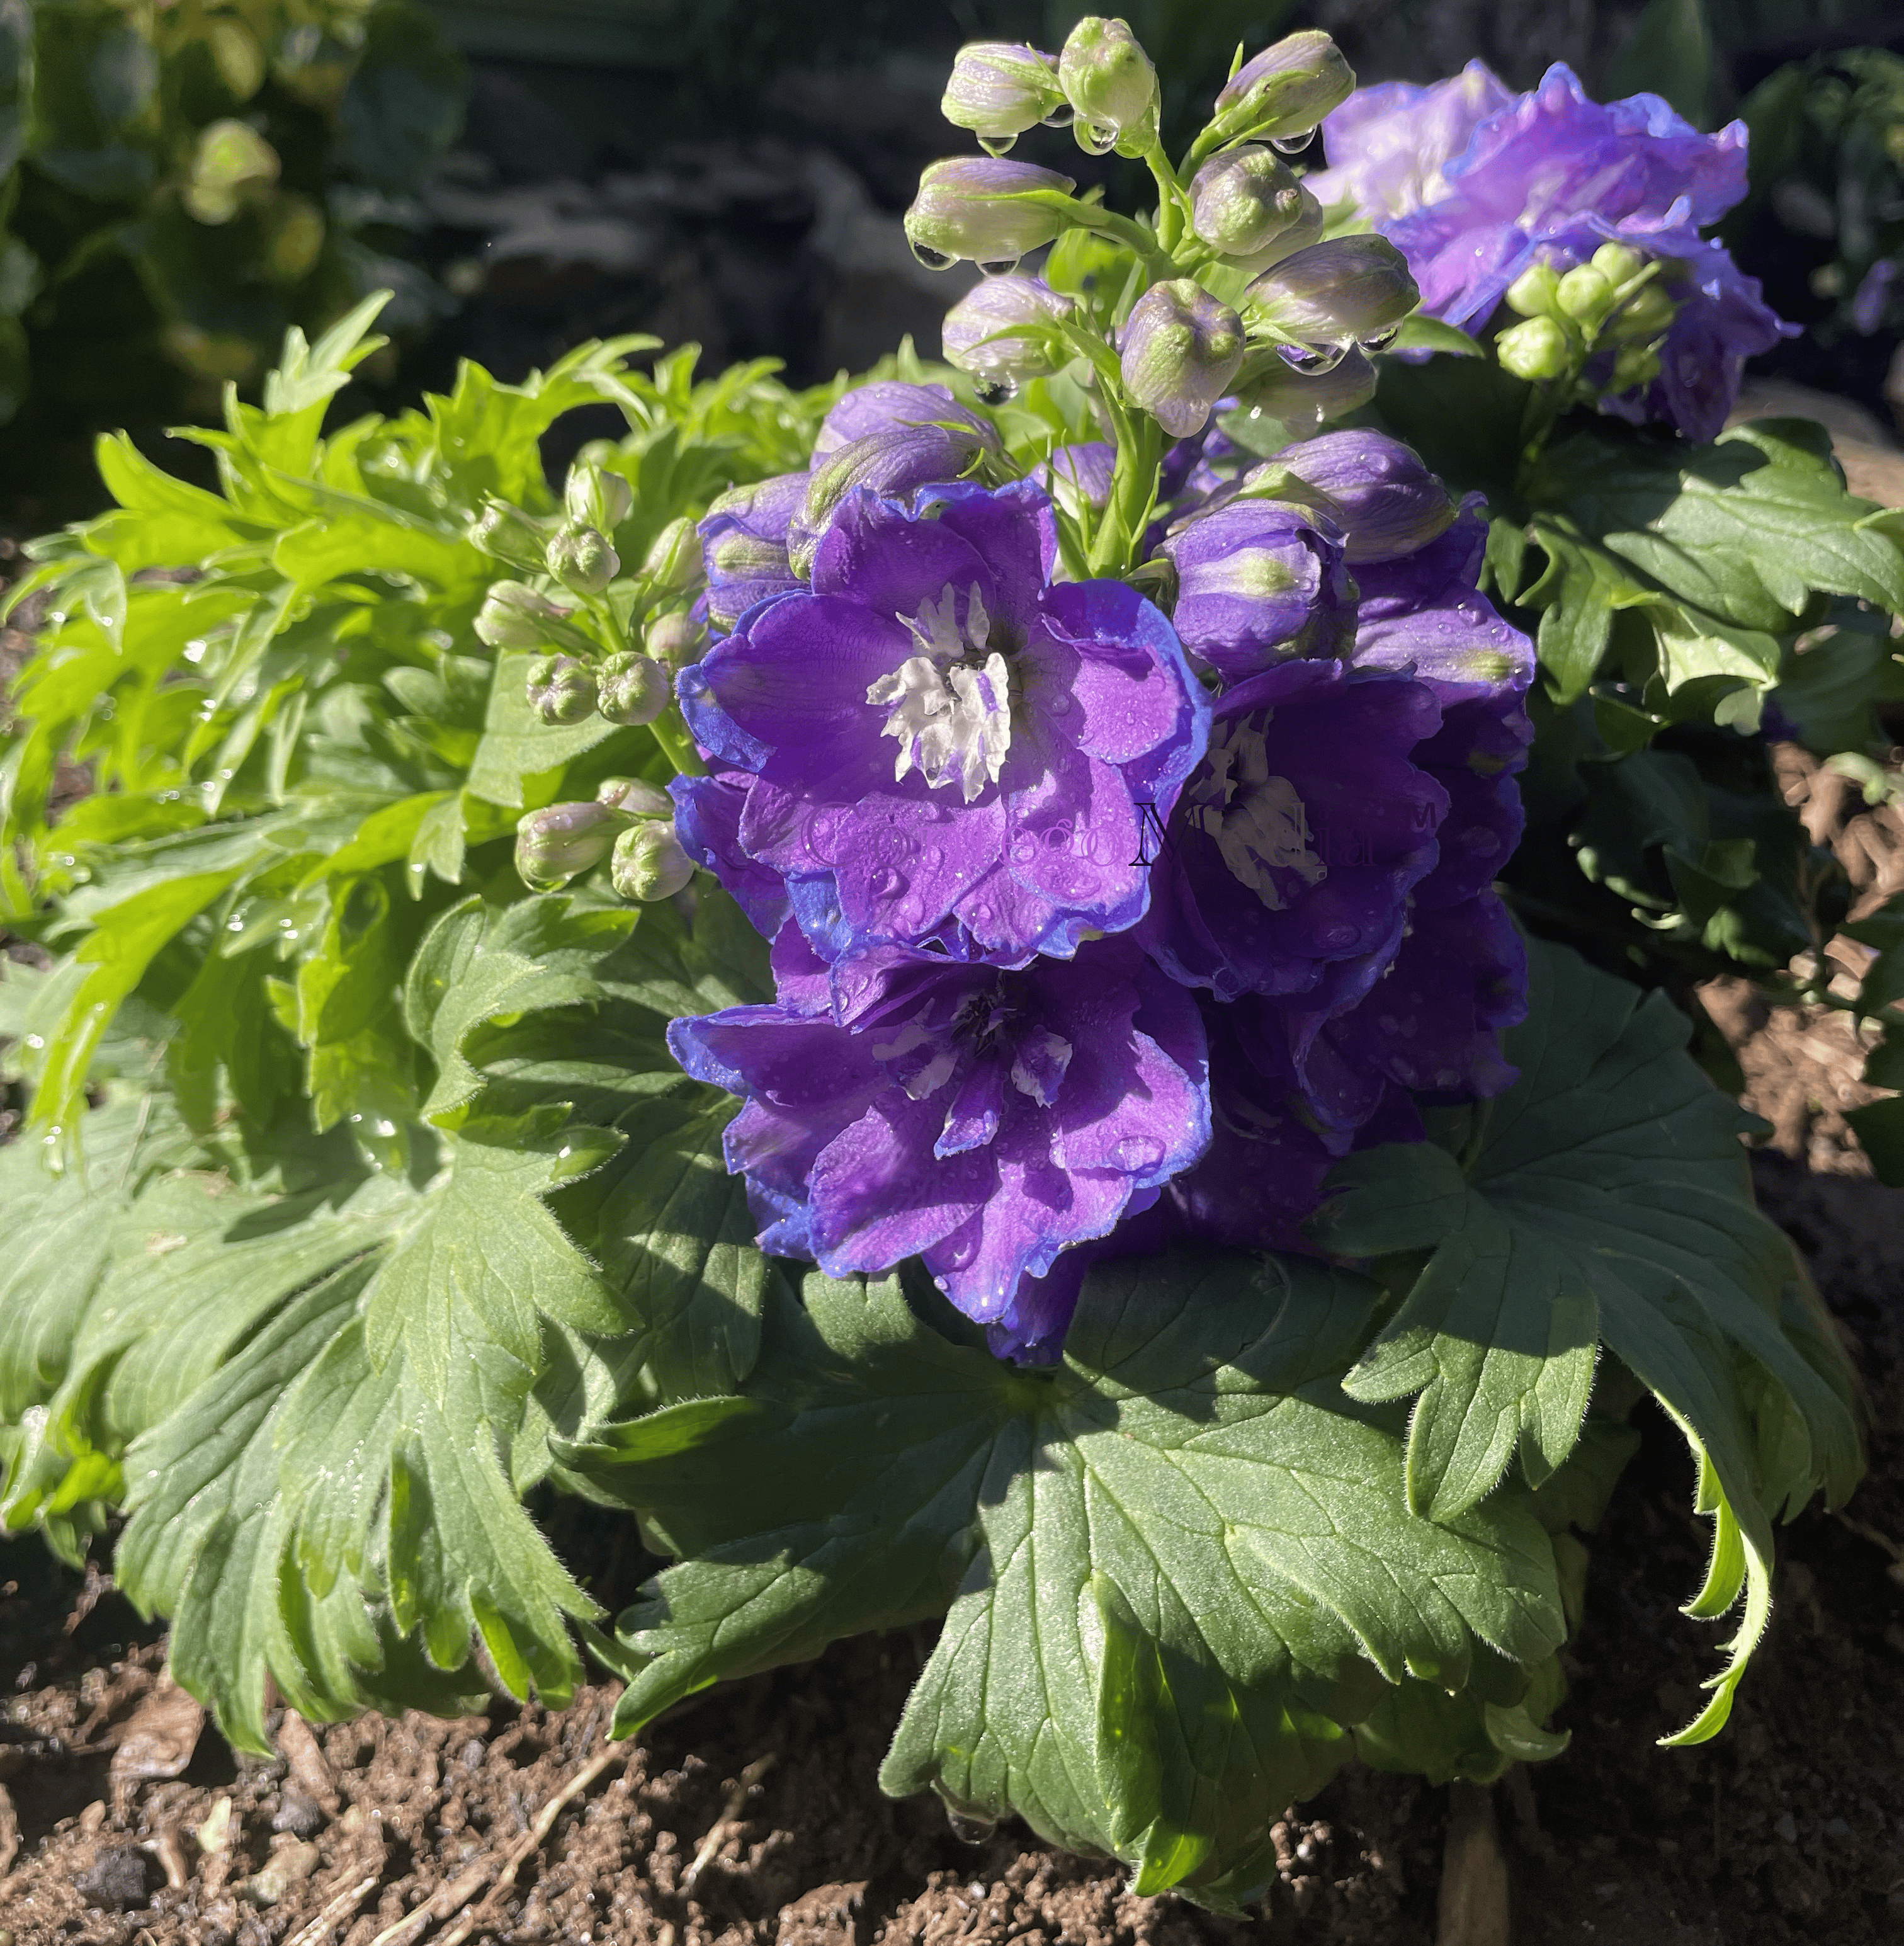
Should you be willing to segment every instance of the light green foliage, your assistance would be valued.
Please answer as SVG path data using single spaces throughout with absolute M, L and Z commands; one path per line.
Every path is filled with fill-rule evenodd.
M 242 1744 L 261 1748 L 266 1682 L 317 1716 L 378 1705 L 449 1707 L 476 1692 L 471 1643 L 515 1693 L 563 1696 L 579 1673 L 572 1627 L 594 1608 L 549 1551 L 521 1500 L 554 1467 L 548 1442 L 621 1410 L 741 1383 L 755 1359 L 770 1273 L 718 1152 L 729 1098 L 684 1078 L 665 1049 L 668 1019 L 764 996 L 765 945 L 713 885 L 637 914 L 594 883 L 531 897 L 509 857 L 516 806 L 668 768 L 650 732 L 604 724 L 586 737 L 520 719 L 520 676 L 471 629 L 496 566 L 468 536 L 487 496 L 549 510 L 537 440 L 563 411 L 614 402 L 631 429 L 603 459 L 632 480 L 628 544 L 785 459 L 834 395 L 791 394 L 760 366 L 696 387 L 690 351 L 643 374 L 628 363 L 645 341 L 588 348 L 516 387 L 465 366 L 450 397 L 322 434 L 326 409 L 375 340 L 373 300 L 313 345 L 293 332 L 258 407 L 229 403 L 214 495 L 171 479 L 120 439 L 100 446 L 116 509 L 35 549 L 51 618 L 17 687 L 17 720 L 0 764 L 7 924 L 56 953 L 50 972 L 0 979 L 6 1073 L 28 1089 L 26 1126 L 0 1158 L 14 1251 L 0 1290 L 0 1527 L 39 1531 L 72 1558 L 123 1508 L 116 1573 L 136 1600 L 171 1617 L 174 1666 Z M 94 792 L 56 810 L 53 784 L 63 761 L 88 765 Z
M 1329 1249 L 1355 1256 L 1428 1252 L 1418 1273 L 1402 1277 L 1403 1302 L 1344 1382 L 1351 1395 L 1372 1401 L 1414 1398 L 1404 1479 L 1409 1504 L 1440 1518 L 1483 1502 L 1515 1456 L 1531 1484 L 1548 1481 L 1574 1449 L 1602 1345 L 1649 1388 L 1685 1435 L 1700 1470 L 1700 1508 L 1716 1517 L 1713 1571 L 1692 1611 L 1722 1614 L 1745 1587 L 1745 1615 L 1711 1704 L 1680 1739 L 1697 1741 L 1718 1729 L 1768 1613 L 1773 1519 L 1794 1514 L 1820 1488 L 1834 1505 L 1848 1496 L 1862 1467 L 1841 1354 L 1819 1348 L 1789 1242 L 1754 1209 L 1739 1135 L 1745 1118 L 1683 1052 L 1688 1027 L 1662 995 L 1646 999 L 1560 947 L 1535 947 L 1528 1022 L 1506 1036 L 1521 1079 L 1505 1095 L 1452 1119 L 1446 1142 L 1372 1149 L 1342 1163 L 1331 1181 L 1337 1194 L 1313 1226 Z

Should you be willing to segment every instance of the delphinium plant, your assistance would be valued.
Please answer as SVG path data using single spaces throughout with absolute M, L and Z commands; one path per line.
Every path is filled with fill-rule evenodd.
M 103 447 L 119 511 L 38 549 L 51 619 L 8 756 L 8 922 L 58 956 L 8 993 L 28 1120 L 3 1162 L 22 1237 L 0 1290 L 4 1518 L 76 1552 L 121 1509 L 119 1583 L 171 1620 L 173 1667 L 242 1744 L 262 1742 L 267 1682 L 308 1716 L 568 1688 L 589 1654 L 620 1676 L 622 1734 L 696 1689 L 866 1630 L 941 1621 L 881 1781 L 1131 1865 L 1137 1889 L 1241 1908 L 1276 1875 L 1270 1821 L 1346 1760 L 1479 1781 L 1564 1747 L 1563 1646 L 1581 1623 L 1587 1549 L 1650 1395 L 1683 1437 L 1714 1553 L 1690 1612 L 1737 1622 L 1686 1742 L 1717 1733 L 1767 1618 L 1774 1521 L 1851 1491 L 1862 1463 L 1853 1382 L 1801 1261 L 1751 1201 L 1741 1111 L 1687 1052 L 1690 980 L 1723 965 L 1794 998 L 1844 903 L 1767 779 L 1763 727 L 1866 724 L 1904 570 L 1887 518 L 1847 496 L 1816 431 L 1785 422 L 1721 432 L 1743 358 L 1778 326 L 1701 229 L 1736 192 L 1738 135 L 1699 136 L 1653 100 L 1592 105 L 1562 70 L 1525 98 L 1474 71 L 1436 90 L 1362 92 L 1325 36 L 1300 33 L 1239 64 L 1181 159 L 1162 151 L 1156 74 L 1122 23 L 1085 19 L 1057 54 L 989 42 L 960 54 L 944 105 L 986 152 L 933 165 L 906 222 L 921 258 L 987 271 L 946 317 L 943 369 L 902 354 L 860 384 L 796 396 L 752 369 L 705 386 L 595 347 L 520 388 L 471 372 L 426 414 L 319 432 L 368 321 L 290 348 L 261 409 L 232 405 L 214 497 Z M 634 1608 L 605 1618 L 549 1552 L 523 1500 L 553 1487 L 633 1515 L 657 1571 Z M 1042 122 L 1148 166 L 1156 207 L 1128 215 L 1009 150 Z M 567 404 L 610 398 L 631 424 L 548 493 L 534 442 Z M 48 817 L 59 756 L 91 762 L 95 794 Z

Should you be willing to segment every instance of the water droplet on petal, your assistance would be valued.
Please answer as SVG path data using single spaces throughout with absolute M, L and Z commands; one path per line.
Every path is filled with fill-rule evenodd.
M 1075 110 L 1068 100 L 1060 103 L 1042 119 L 1041 125 L 1057 128 L 1070 128 L 1075 119 Z
M 884 866 L 874 874 L 871 882 L 871 889 L 875 897 L 887 898 L 895 897 L 906 889 L 907 882 L 903 874 L 890 866 Z
M 1002 135 L 980 135 L 977 138 L 980 147 L 993 157 L 1001 157 L 1008 153 L 1015 145 L 1017 137 L 1014 133 Z
M 996 1828 L 994 1821 L 966 1816 L 949 1809 L 947 1812 L 947 1821 L 952 1836 L 960 1843 L 975 1846 L 984 1844 Z
M 1395 342 L 1400 333 L 1401 326 L 1399 323 L 1387 329 L 1372 335 L 1360 341 L 1361 348 L 1366 352 L 1373 354 L 1385 351 Z
M 979 261 L 977 267 L 983 275 L 989 276 L 1010 276 L 1017 270 L 1021 259 L 1019 256 Z
M 1115 1153 L 1119 1167 L 1135 1173 L 1155 1168 L 1163 1158 L 1162 1145 L 1153 1138 L 1133 1135 L 1123 1138 L 1117 1143 Z
M 1287 156 L 1301 153 L 1310 145 L 1316 131 L 1313 127 L 1299 134 L 1271 137 L 1271 147 L 1279 153 Z
M 1282 359 L 1295 372 L 1304 376 L 1320 376 L 1333 371 L 1347 356 L 1350 348 L 1347 344 L 1321 344 L 1279 345 L 1276 349 Z
M 1018 386 L 1016 380 L 1008 378 L 983 379 L 975 383 L 974 390 L 977 397 L 981 403 L 989 406 L 997 406 L 1008 403 L 1017 395 Z
M 1115 125 L 1106 123 L 1088 122 L 1079 125 L 1076 131 L 1081 146 L 1093 155 L 1103 155 L 1109 152 L 1116 144 L 1119 131 Z
M 916 259 L 927 269 L 937 271 L 948 270 L 958 261 L 955 257 L 937 251 L 913 240 L 910 246 Z

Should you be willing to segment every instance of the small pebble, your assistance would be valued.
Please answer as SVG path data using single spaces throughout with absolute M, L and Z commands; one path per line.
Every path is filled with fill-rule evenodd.
M 147 1861 L 145 1855 L 134 1845 L 102 1849 L 90 1866 L 74 1875 L 72 1883 L 88 1906 L 120 1912 L 143 1905 L 146 1901 Z
M 1847 1822 L 1841 1817 L 1833 1817 L 1825 1826 L 1825 1835 L 1835 1839 L 1842 1839 L 1850 1835 L 1850 1827 Z
M 1775 1829 L 1779 1837 L 1788 1844 L 1796 1844 L 1798 1835 L 1797 1824 L 1794 1815 L 1788 1812 L 1781 1815 L 1776 1822 Z
M 324 1824 L 324 1813 L 318 1803 L 293 1783 L 287 1782 L 281 1793 L 279 1808 L 270 1821 L 273 1831 L 288 1832 L 301 1839 L 313 1836 Z

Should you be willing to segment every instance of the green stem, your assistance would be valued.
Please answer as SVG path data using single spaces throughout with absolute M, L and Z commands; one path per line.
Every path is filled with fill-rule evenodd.
M 1176 264 L 1168 252 L 1160 247 L 1157 236 L 1136 221 L 1094 203 L 1053 192 L 1035 192 L 1025 199 L 1062 212 L 1069 222 L 1120 242 L 1135 252 L 1155 280 L 1168 281 L 1178 275 Z
M 1094 539 L 1089 564 L 1094 574 L 1101 577 L 1120 577 L 1135 565 L 1138 547 L 1154 504 L 1162 452 L 1162 429 L 1147 412 L 1127 411 L 1120 403 L 1107 397 L 1106 403 L 1113 419 L 1117 451 L 1106 517 Z
M 671 706 L 647 727 L 679 775 L 704 776 L 708 771 L 677 709 Z
M 1157 230 L 1157 242 L 1173 258 L 1183 234 L 1185 196 L 1182 185 L 1159 141 L 1153 141 L 1144 157 L 1158 187 L 1159 198 Z

